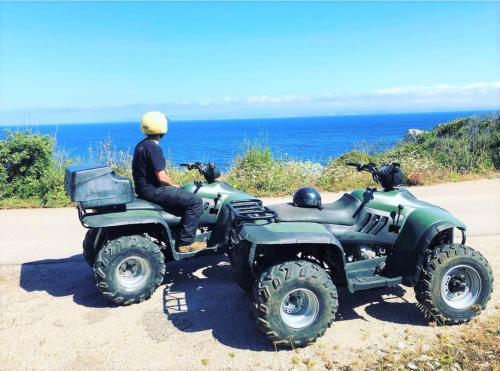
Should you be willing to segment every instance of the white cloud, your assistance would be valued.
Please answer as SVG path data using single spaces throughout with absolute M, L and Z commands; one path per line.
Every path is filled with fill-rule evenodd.
M 466 95 L 479 93 L 480 94 L 498 94 L 500 91 L 500 81 L 493 82 L 485 83 L 484 82 L 461 85 L 440 84 L 429 86 L 397 87 L 385 89 L 377 89 L 368 93 L 378 96 L 413 96 L 418 97 L 441 96 L 445 95 L 447 96 Z
M 380 102 L 381 100 L 399 102 L 405 99 L 408 103 L 415 102 L 428 102 L 431 100 L 436 104 L 447 101 L 455 101 L 458 103 L 457 99 L 462 99 L 469 109 L 469 104 L 475 102 L 467 100 L 475 100 L 481 104 L 482 98 L 493 99 L 497 98 L 497 106 L 500 106 L 500 81 L 493 82 L 483 82 L 460 85 L 440 84 L 424 86 L 394 87 L 390 88 L 376 89 L 356 94 L 349 94 L 329 93 L 311 97 L 292 95 L 279 96 L 267 95 L 252 96 L 245 98 L 226 97 L 221 99 L 205 99 L 196 103 L 201 106 L 220 106 L 228 103 L 235 104 L 258 106 L 265 106 L 290 105 L 301 104 L 305 105 L 358 106 L 361 110 L 365 104 L 369 105 L 374 102 Z
M 316 96 L 283 95 L 279 96 L 266 94 L 246 97 L 227 96 L 220 98 L 209 98 L 197 101 L 183 101 L 154 104 L 142 104 L 114 107 L 95 107 L 52 109 L 31 109 L 11 111 L 0 111 L 0 124 L 50 123 L 67 122 L 96 122 L 134 120 L 141 116 L 143 112 L 151 109 L 162 110 L 174 119 L 199 119 L 313 115 L 323 115 L 355 113 L 400 112 L 415 112 L 441 110 L 452 110 L 459 111 L 489 109 L 500 109 L 500 80 L 491 82 L 478 82 L 460 85 L 440 84 L 425 86 L 405 86 L 376 89 L 355 94 L 328 93 Z

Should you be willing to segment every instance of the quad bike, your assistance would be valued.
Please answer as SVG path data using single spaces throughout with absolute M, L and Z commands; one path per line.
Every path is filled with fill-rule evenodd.
M 346 286 L 349 292 L 399 285 L 414 287 L 416 298 L 421 308 L 439 324 L 454 324 L 466 322 L 485 308 L 490 298 L 493 286 L 492 270 L 483 255 L 466 245 L 466 226 L 444 209 L 419 200 L 404 188 L 393 188 L 402 183 L 402 173 L 398 164 L 384 165 L 378 168 L 373 164 L 350 164 L 360 171 L 370 171 L 374 180 L 382 185 L 382 191 L 375 188 L 359 189 L 319 208 L 298 207 L 291 203 L 265 207 L 260 200 L 229 202 L 231 225 L 229 253 L 232 271 L 238 284 L 245 290 L 253 293 L 253 310 L 258 326 L 271 341 L 280 346 L 304 346 L 320 337 L 333 322 L 338 306 L 337 286 Z M 457 240 L 461 243 L 454 243 L 454 234 Z
M 222 251 L 227 243 L 226 226 L 228 219 L 228 210 L 224 206 L 233 201 L 253 198 L 249 194 L 236 190 L 224 182 L 215 180 L 221 175 L 214 163 L 204 164 L 197 163 L 181 164 L 189 169 L 196 169 L 204 176 L 205 182 L 197 181 L 185 184 L 181 187 L 198 195 L 203 199 L 205 209 L 202 215 L 196 237 L 196 241 L 206 241 L 208 247 L 200 251 L 184 253 L 178 252 L 176 248 L 176 237 L 180 224 L 180 217 L 167 213 L 158 205 L 136 197 L 130 180 L 116 175 L 109 167 L 98 165 L 81 165 L 69 166 L 65 173 L 65 189 L 72 201 L 76 202 L 80 221 L 84 227 L 88 229 L 83 244 L 83 254 L 87 262 L 93 269 L 97 288 L 106 298 L 118 304 L 126 305 L 147 300 L 161 283 L 166 270 L 165 262 L 183 259 Z

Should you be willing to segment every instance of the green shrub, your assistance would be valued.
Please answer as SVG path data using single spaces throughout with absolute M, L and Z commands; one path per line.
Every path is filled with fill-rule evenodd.
M 374 183 L 371 175 L 366 172 L 360 172 L 359 174 L 355 168 L 347 165 L 348 162 L 357 163 L 364 163 L 373 162 L 376 160 L 374 156 L 360 151 L 353 151 L 345 153 L 336 159 L 331 159 L 324 168 L 318 181 L 320 188 L 330 191 L 337 191 L 360 187 L 365 187 Z
M 280 161 L 274 158 L 269 147 L 255 143 L 251 145 L 246 144 L 242 153 L 236 157 L 234 164 L 227 177 L 228 182 L 237 188 L 248 192 L 258 196 L 279 196 L 291 194 L 299 187 L 310 186 L 315 186 L 317 181 L 320 165 L 309 162 Z
M 64 194 L 63 188 L 63 171 L 55 167 L 52 157 L 54 148 L 54 140 L 50 136 L 26 131 L 21 132 L 7 132 L 7 137 L 0 142 L 0 199 L 18 198 L 23 200 L 37 199 L 42 206 L 68 204 L 68 200 Z
M 450 171 L 465 174 L 466 173 L 480 173 L 500 169 L 500 115 L 495 114 L 488 117 L 470 117 L 458 119 L 446 124 L 439 125 L 432 131 L 419 136 L 414 144 L 417 151 L 421 154 L 425 154 L 439 164 L 446 168 Z

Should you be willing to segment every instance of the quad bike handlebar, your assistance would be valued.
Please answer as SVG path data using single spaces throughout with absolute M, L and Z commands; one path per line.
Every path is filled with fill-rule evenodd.
M 198 170 L 200 174 L 204 176 L 205 180 L 209 183 L 213 183 L 220 175 L 220 172 L 216 165 L 212 162 L 204 164 L 200 162 L 196 162 L 192 163 L 182 163 L 178 165 L 182 167 L 186 167 L 189 171 L 194 169 Z
M 178 166 L 185 167 L 189 170 L 191 170 L 196 169 L 200 171 L 201 168 L 203 164 L 200 162 L 196 162 L 192 163 L 182 163 Z
M 371 162 L 366 164 L 363 164 L 350 162 L 345 165 L 356 167 L 357 172 L 366 171 L 370 173 L 374 181 L 380 184 L 385 188 L 391 189 L 393 184 L 387 184 L 386 177 L 388 169 L 390 173 L 394 174 L 396 171 L 400 172 L 400 163 L 394 162 L 390 165 L 385 164 L 379 168 L 376 164 Z M 393 182 L 394 178 L 390 181 Z
M 365 164 L 349 162 L 345 165 L 356 167 L 357 172 L 366 171 L 372 174 L 372 177 L 374 181 L 379 182 L 378 173 L 378 169 L 375 163 L 369 163 Z

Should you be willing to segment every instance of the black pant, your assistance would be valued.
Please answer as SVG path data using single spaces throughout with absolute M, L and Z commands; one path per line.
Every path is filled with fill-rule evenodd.
M 168 212 L 174 215 L 181 217 L 181 228 L 179 232 L 179 237 L 177 242 L 177 246 L 183 246 L 191 244 L 194 240 L 199 221 L 204 209 L 202 199 L 198 196 L 183 189 L 171 186 L 163 186 L 158 188 L 153 188 L 140 193 L 140 197 L 154 203 L 159 205 Z

